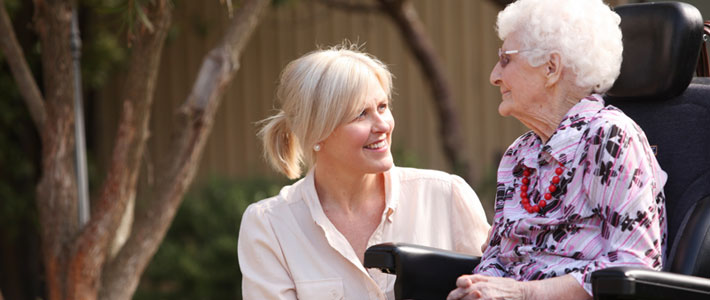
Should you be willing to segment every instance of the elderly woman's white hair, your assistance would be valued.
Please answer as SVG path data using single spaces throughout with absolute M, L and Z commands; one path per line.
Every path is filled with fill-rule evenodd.
M 346 43 L 331 48 L 310 52 L 291 62 L 282 71 L 276 97 L 281 107 L 278 113 L 262 121 L 264 125 L 259 134 L 262 138 L 266 157 L 273 167 L 291 179 L 300 177 L 302 165 L 311 166 L 314 162 L 313 146 L 328 137 L 338 126 L 355 118 L 364 105 L 369 80 L 373 75 L 378 80 L 387 96 L 391 98 L 392 75 L 384 64 L 372 56 L 357 50 L 357 45 Z
M 497 27 L 499 38 L 503 40 L 515 33 L 521 43 L 521 53 L 533 67 L 544 63 L 552 52 L 558 52 L 561 56 L 564 65 L 571 68 L 576 77 L 576 85 L 582 88 L 591 88 L 593 92 L 602 93 L 608 90 L 619 75 L 622 58 L 622 35 L 619 26 L 621 18 L 600 0 L 519 0 L 507 6 L 498 16 Z

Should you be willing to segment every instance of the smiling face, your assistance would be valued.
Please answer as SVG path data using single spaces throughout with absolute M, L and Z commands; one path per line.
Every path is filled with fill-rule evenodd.
M 506 39 L 501 47 L 502 52 L 513 50 L 517 50 L 521 52 L 508 54 L 502 53 L 497 63 L 491 72 L 490 77 L 491 84 L 500 87 L 502 99 L 498 109 L 500 115 L 505 116 L 512 116 L 525 123 L 526 119 L 530 118 L 532 113 L 538 112 L 545 104 L 545 64 L 537 67 L 532 67 L 522 53 L 534 49 L 522 49 L 522 45 L 514 33 Z
M 353 116 L 352 120 L 338 126 L 326 139 L 321 142 L 321 150 L 316 153 L 316 160 L 319 165 L 327 164 L 329 169 L 336 172 L 342 171 L 350 173 L 365 174 L 380 173 L 389 170 L 393 165 L 393 160 L 390 149 L 391 141 L 391 136 L 395 123 L 389 107 L 389 100 L 380 83 L 375 76 L 370 76 L 367 86 L 366 98 L 363 102 L 363 106 L 359 111 L 358 115 Z

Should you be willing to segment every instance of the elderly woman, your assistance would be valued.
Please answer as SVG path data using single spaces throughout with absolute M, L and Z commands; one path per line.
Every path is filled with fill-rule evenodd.
M 489 240 L 481 261 L 472 275 L 462 275 L 447 299 L 586 299 L 592 296 L 590 277 L 595 270 L 615 266 L 638 266 L 660 269 L 664 261 L 665 219 L 663 187 L 667 176 L 660 168 L 643 132 L 637 124 L 615 107 L 605 105 L 600 94 L 610 88 L 619 73 L 622 55 L 622 41 L 619 16 L 600 0 L 519 0 L 509 5 L 498 15 L 497 26 L 499 36 L 504 42 L 499 52 L 499 60 L 490 74 L 490 83 L 499 87 L 502 95 L 499 111 L 502 116 L 513 116 L 531 130 L 520 137 L 507 149 L 499 165 L 494 221 Z
M 310 169 L 304 178 L 282 189 L 279 195 L 250 205 L 243 216 L 239 235 L 238 256 L 243 278 L 242 292 L 245 299 L 394 299 L 394 276 L 363 268 L 364 251 L 368 246 L 384 242 L 410 242 L 479 255 L 489 229 L 482 207 L 475 193 L 460 177 L 436 171 L 394 167 L 390 147 L 395 123 L 390 108 L 391 75 L 384 64 L 371 56 L 348 47 L 337 47 L 331 49 L 314 51 L 288 64 L 283 71 L 277 93 L 281 108 L 277 114 L 267 119 L 261 132 L 267 157 L 275 168 L 290 178 L 299 178 L 303 161 Z

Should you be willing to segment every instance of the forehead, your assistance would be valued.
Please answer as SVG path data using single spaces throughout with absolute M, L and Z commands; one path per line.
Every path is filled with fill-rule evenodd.
M 520 42 L 518 37 L 517 34 L 513 33 L 506 37 L 503 43 L 502 48 L 504 50 L 519 50 Z

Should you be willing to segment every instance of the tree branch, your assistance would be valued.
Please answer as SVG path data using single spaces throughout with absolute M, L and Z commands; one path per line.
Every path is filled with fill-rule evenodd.
M 127 160 L 136 130 L 132 123 L 133 111 L 130 101 L 125 101 L 120 121 L 110 170 L 101 191 L 97 204 L 93 210 L 91 219 L 84 227 L 81 234 L 74 245 L 67 278 L 74 284 L 69 285 L 66 299 L 97 299 L 100 281 L 96 280 L 100 275 L 108 254 L 108 250 L 113 234 L 118 226 L 123 212 L 126 208 L 127 202 L 127 194 L 132 194 L 125 186 L 130 180 L 131 170 L 124 164 Z
M 78 299 L 84 299 L 86 294 L 103 299 L 130 299 L 133 294 L 133 289 L 127 295 L 125 291 L 117 291 L 116 285 L 133 279 L 113 275 L 112 264 L 107 259 L 111 242 L 114 237 L 123 215 L 129 202 L 134 200 L 136 192 L 136 184 L 140 168 L 140 163 L 149 134 L 149 122 L 162 50 L 172 18 L 172 11 L 166 0 L 162 0 L 144 7 L 154 29 L 140 31 L 133 44 L 125 84 L 121 98 L 125 102 L 109 168 L 109 175 L 103 183 L 97 203 L 92 209 L 92 217 L 79 239 L 72 258 L 72 271 L 75 278 L 81 278 L 80 274 L 91 272 L 102 276 L 82 276 L 86 278 L 101 279 L 96 281 L 79 283 L 75 291 Z
M 209 52 L 203 63 L 191 92 L 180 109 L 180 116 L 175 132 L 180 134 L 174 142 L 173 151 L 167 154 L 166 167 L 160 168 L 159 181 L 155 190 L 157 196 L 147 203 L 145 208 L 137 213 L 133 229 L 127 242 L 114 259 L 104 271 L 101 299 L 116 300 L 129 298 L 136 289 L 140 276 L 157 250 L 183 198 L 185 192 L 193 179 L 218 106 L 225 89 L 239 68 L 239 57 L 255 29 L 260 18 L 266 10 L 271 0 L 248 0 L 243 2 L 231 24 L 223 41 L 216 48 Z
M 31 116 L 38 131 L 43 130 L 45 119 L 46 121 L 46 112 L 44 104 L 44 100 L 25 58 L 23 52 L 15 35 L 10 19 L 6 10 L 4 0 L 0 0 L 0 49 L 4 54 L 18 86 L 19 91 L 25 101 Z
M 460 174 L 467 182 L 472 182 L 473 178 L 472 169 L 461 153 L 462 137 L 455 105 L 442 63 L 436 53 L 434 45 L 426 33 L 423 25 L 417 14 L 410 0 L 378 0 L 382 7 L 391 18 L 400 31 L 405 42 L 417 60 L 424 76 L 431 87 L 432 97 L 440 123 L 439 131 L 443 141 L 444 155 L 449 161 L 455 173 Z
M 380 5 L 374 4 L 376 5 L 370 5 L 362 3 L 351 3 L 347 1 L 341 0 L 317 0 L 321 3 L 330 8 L 343 10 L 351 12 L 370 13 L 377 13 L 381 12 Z

